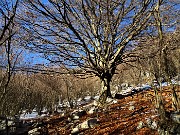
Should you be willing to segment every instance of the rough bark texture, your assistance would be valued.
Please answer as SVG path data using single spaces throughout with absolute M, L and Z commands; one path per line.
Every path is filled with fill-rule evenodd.
M 110 84 L 111 80 L 112 76 L 111 78 L 112 75 L 108 74 L 110 75 L 106 75 L 105 77 L 101 78 L 101 94 L 99 100 L 100 103 L 103 104 L 106 102 L 107 97 L 112 97 L 110 89 Z

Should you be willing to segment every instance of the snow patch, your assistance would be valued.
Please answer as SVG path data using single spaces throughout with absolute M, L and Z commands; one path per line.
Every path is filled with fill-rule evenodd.
M 24 114 L 24 113 L 20 115 L 20 119 L 28 119 L 37 118 L 39 116 L 37 112 L 31 112 L 33 113 L 28 113 Z

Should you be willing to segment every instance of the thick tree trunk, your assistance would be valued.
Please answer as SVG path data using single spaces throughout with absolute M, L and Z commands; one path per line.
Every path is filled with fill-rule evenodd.
M 112 97 L 110 89 L 110 85 L 111 77 L 107 77 L 109 76 L 102 78 L 101 79 L 101 94 L 99 100 L 100 103 L 103 104 L 106 102 L 107 97 Z

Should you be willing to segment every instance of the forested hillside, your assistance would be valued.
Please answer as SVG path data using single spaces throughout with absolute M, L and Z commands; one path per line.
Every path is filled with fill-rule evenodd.
M 133 134 L 141 134 L 180 135 L 180 91 L 179 87 L 180 83 L 180 28 L 179 24 L 180 14 L 180 3 L 175 0 L 72 0 L 1 0 L 0 3 L 0 134 L 10 135 L 11 134 L 29 134 L 33 135 L 38 134 L 103 134 L 122 134 L 126 135 Z

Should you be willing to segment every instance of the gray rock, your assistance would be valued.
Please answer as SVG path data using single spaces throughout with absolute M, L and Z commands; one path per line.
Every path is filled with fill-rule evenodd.
M 80 120 L 78 119 L 79 120 L 75 120 L 74 119 L 73 124 L 79 123 Z
M 137 129 L 140 129 L 144 127 L 146 125 L 141 121 L 140 121 L 137 127 Z
M 87 113 L 90 114 L 92 114 L 98 111 L 98 109 L 94 106 L 92 107 L 91 107 Z
M 61 115 L 61 117 L 64 117 L 65 115 L 64 111 Z
M 0 122 L 0 130 L 5 130 L 6 128 L 6 122 L 7 121 L 3 120 L 1 121 Z
M 2 116 L 0 116 L 0 130 L 5 130 L 6 128 L 6 126 L 8 122 L 6 117 Z
M 118 102 L 115 98 L 112 103 L 115 104 Z
M 38 131 L 39 129 L 40 128 L 35 128 L 33 129 L 29 131 L 28 130 L 28 135 L 38 135 L 42 134 Z
M 161 135 L 169 135 L 169 132 L 164 130 L 165 129 L 162 129 L 158 128 L 158 134 Z
M 157 129 L 157 125 L 156 121 L 152 121 L 152 119 L 150 118 L 146 118 L 146 122 L 147 126 L 148 127 L 152 129 Z
M 80 124 L 79 126 L 81 129 L 85 129 L 92 128 L 97 125 L 99 120 L 96 118 L 93 118 L 89 119 Z
M 128 103 L 130 104 L 128 105 L 133 105 L 137 102 L 134 101 L 132 101 Z
M 73 120 L 78 120 L 79 118 L 79 116 L 75 115 L 73 118 Z
M 77 126 L 80 127 L 82 129 L 88 129 L 89 128 L 88 121 L 84 121 L 84 122 Z
M 89 119 L 88 122 L 89 127 L 92 128 L 96 125 L 98 124 L 99 120 L 100 119 L 93 118 L 91 119 Z
M 130 110 L 134 110 L 136 108 L 134 106 L 130 106 L 129 109 Z
M 151 128 L 152 122 L 153 121 L 149 118 L 147 118 L 146 121 L 148 127 Z
M 171 114 L 171 117 L 173 121 L 179 124 L 180 124 L 180 112 L 178 113 L 179 112 Z
M 71 134 L 77 134 L 79 132 L 79 128 L 75 127 L 77 128 L 73 128 L 71 132 Z
M 151 126 L 152 129 L 157 129 L 158 126 L 156 121 L 153 121 L 152 125 Z
M 107 98 L 106 101 L 106 103 L 113 104 L 117 103 L 117 100 L 112 98 Z
M 15 124 L 13 120 L 8 120 L 8 121 L 7 125 L 10 126 L 16 125 Z
M 69 122 L 71 122 L 72 120 L 69 116 L 67 120 Z

